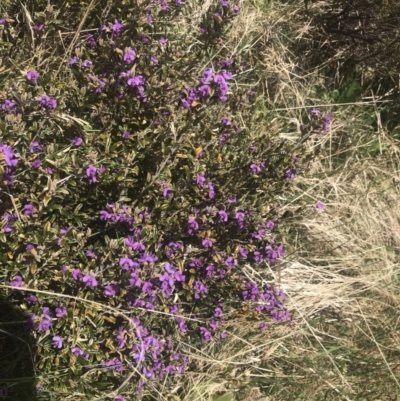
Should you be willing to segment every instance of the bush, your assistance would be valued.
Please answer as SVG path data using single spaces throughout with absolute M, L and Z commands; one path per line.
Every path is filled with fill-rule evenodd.
M 258 269 L 284 255 L 281 237 L 275 227 L 279 214 L 279 198 L 312 158 L 298 146 L 281 141 L 278 136 L 261 132 L 264 122 L 254 117 L 263 100 L 255 88 L 248 90 L 260 71 L 245 68 L 246 56 L 229 53 L 223 45 L 226 32 L 240 10 L 223 1 L 212 4 L 203 19 L 200 31 L 182 27 L 190 10 L 177 1 L 109 3 L 104 10 L 89 7 L 84 14 L 74 2 L 48 8 L 41 0 L 21 10 L 12 2 L 8 12 L 16 18 L 2 20 L 2 68 L 1 175 L 1 262 L 6 294 L 29 314 L 28 322 L 37 342 L 35 361 L 41 375 L 41 399 L 58 396 L 91 399 L 106 394 L 114 399 L 166 396 L 178 383 L 180 375 L 191 368 L 192 361 L 185 355 L 185 344 L 198 347 L 213 340 L 216 345 L 228 336 L 229 315 L 246 303 L 248 317 L 263 320 L 290 320 L 290 312 L 285 308 L 283 291 L 267 283 L 262 289 L 242 274 L 241 266 L 249 260 Z M 72 34 L 63 27 L 67 22 Z

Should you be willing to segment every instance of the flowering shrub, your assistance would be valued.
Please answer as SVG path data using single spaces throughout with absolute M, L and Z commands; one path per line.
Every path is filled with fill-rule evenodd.
M 259 270 L 285 256 L 277 228 L 280 196 L 307 164 L 312 155 L 291 154 L 293 146 L 267 135 L 256 135 L 263 123 L 252 118 L 257 105 L 247 87 L 252 78 L 243 66 L 242 56 L 221 53 L 220 60 L 211 59 L 207 53 L 220 46 L 224 30 L 241 10 L 227 1 L 216 2 L 205 15 L 201 30 L 181 33 L 174 25 L 185 16 L 184 2 L 160 0 L 137 5 L 133 1 L 122 8 L 113 5 L 101 25 L 95 26 L 97 10 L 90 12 L 85 30 L 93 33 L 71 43 L 73 52 L 60 63 L 60 58 L 49 58 L 47 71 L 39 65 L 22 76 L 20 70 L 10 66 L 1 96 L 2 111 L 0 156 L 1 190 L 1 263 L 5 270 L 4 283 L 12 287 L 7 294 L 29 313 L 28 326 L 38 340 L 36 362 L 41 373 L 56 370 L 63 374 L 43 376 L 42 398 L 46 399 L 46 387 L 66 394 L 69 388 L 88 397 L 108 392 L 118 399 L 134 392 L 134 399 L 157 391 L 161 383 L 166 388 L 173 388 L 179 379 L 192 365 L 181 343 L 199 347 L 210 342 L 218 343 L 229 337 L 227 317 L 243 305 L 259 320 L 289 320 L 291 316 L 284 303 L 285 292 L 268 284 L 262 289 L 243 275 L 243 265 L 249 263 Z M 49 20 L 36 20 L 35 39 L 55 30 L 58 22 L 49 15 Z M 37 19 L 49 14 L 35 10 Z

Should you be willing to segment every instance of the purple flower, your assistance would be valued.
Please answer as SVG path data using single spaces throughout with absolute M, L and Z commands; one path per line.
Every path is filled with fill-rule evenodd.
M 92 61 L 88 60 L 86 60 L 82 62 L 82 66 L 86 68 L 90 68 L 92 65 L 93 64 Z
M 145 80 L 143 76 L 139 75 L 138 75 L 129 79 L 128 79 L 127 83 L 129 86 L 136 87 L 140 86 L 145 84 Z
M 196 180 L 197 185 L 202 186 L 203 186 L 205 182 L 205 178 L 204 173 L 203 175 L 202 173 L 197 175 Z
M 178 317 L 176 319 L 177 324 L 178 322 L 178 327 L 181 332 L 185 333 L 187 330 L 187 325 L 185 321 L 182 318 Z
M 63 227 L 60 229 L 60 233 L 63 235 L 67 234 L 69 232 L 69 228 Z
M 17 159 L 13 159 L 14 155 L 14 151 L 11 147 L 11 146 L 4 144 L 0 144 L 0 151 L 2 151 L 3 152 L 5 161 L 8 166 L 13 166 L 17 165 L 18 161 Z
M 212 339 L 212 334 L 204 327 L 200 327 L 200 335 L 207 341 L 211 341 Z
M 193 286 L 193 288 L 195 291 L 194 298 L 197 299 L 198 299 L 203 295 L 208 292 L 208 290 L 206 286 L 199 280 L 196 280 Z
M 317 209 L 321 210 L 325 208 L 325 204 L 319 201 L 317 201 L 315 206 L 316 206 Z
M 241 9 L 239 9 L 241 8 L 235 5 L 234 7 L 233 5 L 233 10 L 235 13 L 239 13 Z
M 158 64 L 158 60 L 155 56 L 151 56 L 150 60 L 154 63 L 157 64 Z
M 170 306 L 169 312 L 172 314 L 175 314 L 179 309 L 180 308 L 179 305 L 173 304 L 175 305 Z
M 90 180 L 88 180 L 90 184 L 94 183 L 98 180 L 96 178 L 97 168 L 95 166 L 91 165 L 86 169 L 86 174 L 89 179 Z
M 315 115 L 320 113 L 320 110 L 316 108 L 312 108 L 311 110 L 311 114 Z
M 112 27 L 112 32 L 113 36 L 116 36 L 120 34 L 123 30 L 123 26 L 116 18 Z
M 43 308 L 42 312 L 44 317 L 49 320 L 51 320 L 51 315 L 50 308 L 48 307 L 43 307 Z
M 214 73 L 213 68 L 206 68 L 204 72 L 202 78 L 199 80 L 204 84 L 211 83 L 213 74 Z
M 31 294 L 29 295 L 28 295 L 26 300 L 28 304 L 31 304 L 29 305 L 36 303 L 37 301 L 37 297 L 35 295 Z
M 222 145 L 229 139 L 230 135 L 229 133 L 223 133 L 220 137 L 219 144 Z
M 223 68 L 226 67 L 227 67 L 233 63 L 235 61 L 231 59 L 227 59 L 225 60 L 224 60 L 220 63 Z
M 143 254 L 138 260 L 141 263 L 155 263 L 158 259 L 159 258 L 155 255 L 148 253 Z
M 20 287 L 23 281 L 23 278 L 21 276 L 17 275 L 18 276 L 15 276 L 13 280 L 9 282 L 10 286 L 15 287 Z
M 128 238 L 125 242 L 126 245 L 130 247 L 134 250 L 139 251 L 144 251 L 145 249 L 145 245 L 140 242 L 132 242 L 132 239 L 131 241 L 129 236 Z
M 214 316 L 217 317 L 221 317 L 223 316 L 223 312 L 221 308 L 220 307 L 216 307 L 214 311 Z
M 261 322 L 263 323 L 260 323 L 259 327 L 261 331 L 265 331 L 267 325 L 266 322 Z
M 115 401 L 125 401 L 124 397 L 121 395 L 117 395 L 115 399 Z
M 215 275 L 215 266 L 213 265 L 208 265 L 206 268 L 206 272 L 205 276 L 208 278 L 209 278 Z
M 254 163 L 250 165 L 250 168 L 253 173 L 256 174 L 260 173 L 261 169 L 257 164 Z
M 270 230 L 272 230 L 274 228 L 275 224 L 273 221 L 269 220 L 266 224 L 266 226 L 265 227 Z
M 74 280 L 79 280 L 81 276 L 81 272 L 80 269 L 74 269 L 72 273 L 72 278 L 73 276 Z
M 83 143 L 83 139 L 80 137 L 76 137 L 71 140 L 71 141 L 75 146 L 79 146 Z
M 57 313 L 55 313 L 57 318 L 61 318 L 63 316 L 67 314 L 67 310 L 66 307 L 62 307 L 62 308 L 57 307 L 55 311 Z
M 213 243 L 211 239 L 206 238 L 206 240 L 205 238 L 202 242 L 203 247 L 207 248 L 211 248 L 213 245 Z
M 8 233 L 12 231 L 12 226 L 9 224 L 7 224 L 3 226 L 3 231 L 6 233 Z
M 119 287 L 115 284 L 109 284 L 111 285 L 107 285 L 104 290 L 104 295 L 111 297 L 116 295 L 118 293 Z
M 176 271 L 175 267 L 172 264 L 168 262 L 166 262 L 164 266 L 164 270 L 165 269 L 167 273 L 172 274 Z
M 191 234 L 198 230 L 199 226 L 195 218 L 194 217 L 190 217 L 188 220 L 188 233 Z
M 332 119 L 331 115 L 329 114 L 327 114 L 324 118 L 323 126 L 322 130 L 323 132 L 327 132 L 329 131 L 329 127 L 331 123 Z
M 239 249 L 239 253 L 243 258 L 247 258 L 248 254 L 248 252 L 245 248 L 241 247 Z
M 74 356 L 79 357 L 77 356 L 82 356 L 84 355 L 84 351 L 79 347 L 78 347 L 74 346 L 76 347 L 71 347 L 71 352 L 72 352 Z
M 227 213 L 223 210 L 220 210 L 218 213 L 219 217 L 221 221 L 226 222 L 228 221 L 228 217 Z
M 93 287 L 97 286 L 97 281 L 95 277 L 91 275 L 85 275 L 82 280 L 86 287 Z
M 135 264 L 130 258 L 125 257 L 120 259 L 119 263 L 123 270 L 128 270 L 136 265 Z
M 31 203 L 24 205 L 24 215 L 31 215 L 33 214 L 35 209 L 33 204 L 29 204 Z
M 68 62 L 69 65 L 73 65 L 77 63 L 78 59 L 78 58 L 75 54 L 75 56 L 69 59 Z
M 149 369 L 145 367 L 142 368 L 142 372 L 147 378 L 151 379 L 155 378 L 155 376 L 154 369 L 152 368 Z
M 106 85 L 106 82 L 100 79 L 97 79 L 97 84 L 99 85 L 95 88 L 95 92 L 97 93 L 101 93 L 102 92 L 102 88 Z
M 94 35 L 91 35 L 89 34 L 85 36 L 86 40 L 86 42 L 87 42 L 89 46 L 94 47 L 96 44 L 96 39 Z
M 275 249 L 273 249 L 271 245 L 269 245 L 265 247 L 267 256 L 271 263 L 274 263 L 278 257 L 282 257 L 284 256 L 283 247 L 282 245 L 279 246 Z
M 293 169 L 289 169 L 285 171 L 285 173 L 286 179 L 290 180 L 294 180 L 295 176 L 295 170 Z
M 263 237 L 265 233 L 265 229 L 261 227 L 262 228 L 259 228 L 257 232 L 252 233 L 252 237 L 256 239 L 261 240 Z
M 161 37 L 159 41 L 161 44 L 166 44 L 168 41 L 168 39 L 164 37 Z
M 141 284 L 141 280 L 136 272 L 132 272 L 129 280 L 130 286 L 132 286 L 139 287 Z
M 171 374 L 175 372 L 176 371 L 176 367 L 173 365 L 168 365 L 165 369 L 165 371 L 169 374 Z
M 34 26 L 36 30 L 40 31 L 43 30 L 44 26 L 44 25 L 40 20 L 39 22 L 38 20 L 34 22 Z
M 51 339 L 53 340 L 52 344 L 54 348 L 58 348 L 58 349 L 62 348 L 63 344 L 63 341 L 61 337 L 59 336 L 55 336 Z
M 16 215 L 12 213 L 5 213 L 3 217 L 6 221 L 8 221 L 12 220 L 16 218 Z
M 130 46 L 125 52 L 123 56 L 123 60 L 128 64 L 132 63 L 135 59 L 136 57 L 136 53 Z
M 171 288 L 174 284 L 174 281 L 172 277 L 169 274 L 165 273 L 159 277 L 159 281 L 163 283 L 168 283 L 168 284 Z
M 221 0 L 220 3 L 222 7 L 229 7 L 229 2 L 226 0 Z
M 54 99 L 53 99 L 46 95 L 43 95 L 38 97 L 38 100 L 41 106 L 48 109 L 55 109 L 57 106 L 57 101 Z
M 215 330 L 219 327 L 219 322 L 217 321 L 211 320 L 210 323 L 209 322 L 211 328 Z
M 163 192 L 163 196 L 168 198 L 172 197 L 173 193 L 172 188 L 168 187 L 164 189 Z
M 86 252 L 86 256 L 94 258 L 96 257 L 96 255 L 92 250 L 88 249 Z
M 225 260 L 225 265 L 229 267 L 230 268 L 232 268 L 237 265 L 237 262 L 233 259 L 235 258 L 231 256 L 229 257 Z
M 258 251 L 255 251 L 253 257 L 255 262 L 262 262 L 264 259 L 263 255 Z
M 222 120 L 222 124 L 226 126 L 230 126 L 231 124 L 231 122 L 229 118 L 227 117 L 223 117 Z
M 192 258 L 190 261 L 189 265 L 192 267 L 202 267 L 204 263 L 203 260 L 196 258 Z
M 184 282 L 185 280 L 185 275 L 179 270 L 178 270 L 174 273 L 174 277 L 176 281 L 180 282 Z
M 145 292 L 150 295 L 152 294 L 153 284 L 151 282 L 147 281 L 145 282 L 144 283 L 142 287 L 142 291 Z
M 206 97 L 210 96 L 211 92 L 211 89 L 209 85 L 204 85 L 206 84 L 202 85 L 198 88 L 200 96 L 202 97 Z
M 34 168 L 39 168 L 41 165 L 41 161 L 39 159 L 35 159 L 35 160 L 31 162 L 31 167 Z
M 38 330 L 41 331 L 45 331 L 49 330 L 52 325 L 52 322 L 50 320 L 44 319 L 39 323 L 38 328 Z
M 9 113 L 7 114 L 13 113 L 11 112 L 15 111 L 16 106 L 16 102 L 15 101 L 6 99 L 2 105 L 2 109 L 7 112 Z
M 125 139 L 129 139 L 131 136 L 130 132 L 126 131 L 124 131 L 122 135 L 122 138 Z
M 30 153 L 32 153 L 39 152 L 43 150 L 43 148 L 39 143 L 38 141 L 33 141 L 30 146 Z
M 37 71 L 33 70 L 29 71 L 26 75 L 26 76 L 29 81 L 36 82 L 39 77 L 39 75 Z

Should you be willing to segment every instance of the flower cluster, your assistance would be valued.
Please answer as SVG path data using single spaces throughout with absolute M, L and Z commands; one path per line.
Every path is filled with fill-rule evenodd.
M 57 106 L 57 101 L 54 99 L 46 95 L 43 95 L 38 97 L 38 101 L 40 105 L 42 108 L 50 110 L 51 109 L 55 109 Z
M 188 108 L 188 109 L 194 106 L 196 101 L 209 98 L 215 93 L 221 101 L 226 102 L 229 89 L 227 81 L 232 77 L 232 73 L 225 70 L 223 70 L 219 73 L 215 73 L 213 68 L 207 68 L 200 79 L 200 83 L 194 88 L 190 88 L 189 86 L 186 86 L 182 96 L 184 96 L 181 100 L 183 107 Z
M 282 289 L 274 288 L 269 284 L 266 284 L 262 290 L 260 290 L 255 282 L 245 282 L 244 287 L 245 288 L 242 292 L 243 300 L 252 302 L 255 306 L 254 308 L 257 312 L 270 315 L 273 320 L 291 320 L 291 315 L 284 302 L 287 296 Z
M 9 114 L 13 113 L 16 109 L 16 102 L 12 100 L 6 99 L 3 103 L 1 107 L 1 108 Z

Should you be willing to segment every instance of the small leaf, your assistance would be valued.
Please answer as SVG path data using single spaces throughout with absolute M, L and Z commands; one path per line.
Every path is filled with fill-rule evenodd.
M 222 395 L 215 394 L 212 396 L 212 400 L 215 401 L 232 401 L 233 399 L 233 393 L 226 393 Z

